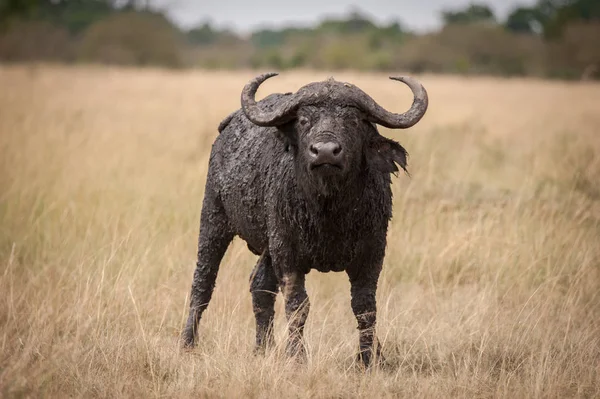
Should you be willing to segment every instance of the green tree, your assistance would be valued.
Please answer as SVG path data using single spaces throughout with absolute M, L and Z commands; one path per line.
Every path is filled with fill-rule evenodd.
M 545 20 L 539 9 L 532 7 L 533 8 L 525 7 L 518 7 L 510 13 L 505 24 L 506 29 L 519 33 L 529 33 L 527 34 L 541 33 Z
M 447 10 L 442 12 L 442 19 L 446 25 L 455 24 L 466 24 L 486 22 L 495 22 L 496 19 L 494 14 L 490 7 L 484 4 L 477 4 L 473 3 L 463 10 L 455 10 L 457 11 Z
M 207 22 L 197 27 L 187 31 L 186 36 L 188 40 L 191 44 L 198 45 L 205 45 L 212 44 L 217 41 L 219 36 L 220 32 L 212 28 L 210 23 Z
M 116 10 L 116 3 L 112 0 L 0 0 L 0 25 L 10 19 L 20 19 L 42 21 L 65 28 L 71 33 L 78 34 L 95 22 L 107 16 Z
M 252 33 L 251 37 L 251 41 L 256 47 L 261 48 L 271 47 L 283 45 L 285 41 L 286 37 L 286 32 L 283 30 L 279 30 L 263 29 Z
M 40 3 L 34 10 L 31 16 L 33 19 L 44 20 L 54 24 L 65 28 L 73 34 L 78 34 L 82 32 L 94 23 L 106 17 L 117 10 L 111 0 L 56 0 L 54 1 L 45 1 Z
M 538 7 L 542 10 L 547 17 L 544 26 L 544 34 L 546 38 L 555 39 L 561 36 L 566 26 L 574 22 L 581 21 L 587 22 L 596 19 L 600 19 L 600 1 L 596 0 L 565 0 L 561 1 L 555 0 L 540 0 Z
M 6 25 L 7 22 L 11 19 L 19 17 L 23 17 L 29 15 L 39 2 L 35 0 L 0 0 L 0 28 Z
M 358 33 L 376 29 L 378 28 L 370 19 L 357 10 L 353 10 L 348 17 L 340 19 L 327 19 L 322 22 L 316 30 L 324 33 L 328 32 L 341 34 Z
M 518 7 L 511 12 L 505 24 L 506 28 L 512 31 L 519 32 L 531 33 L 537 30 L 541 30 L 547 39 L 557 39 L 562 36 L 564 29 L 570 24 L 580 21 L 587 22 L 600 19 L 600 0 L 539 0 L 534 7 Z

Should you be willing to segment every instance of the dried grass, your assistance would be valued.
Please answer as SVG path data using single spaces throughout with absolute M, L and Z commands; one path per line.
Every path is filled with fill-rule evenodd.
M 344 274 L 309 274 L 307 283 L 312 306 L 307 326 L 308 363 L 301 365 L 288 361 L 277 349 L 263 357 L 252 355 L 254 324 L 247 281 L 256 259 L 239 239 L 230 248 L 222 264 L 214 296 L 202 322 L 200 346 L 190 353 L 178 351 L 177 339 L 185 317 L 194 261 L 198 222 L 210 148 L 219 121 L 239 105 L 239 90 L 254 73 L 189 72 L 81 67 L 0 67 L 0 397 L 503 397 L 600 397 L 600 112 L 600 85 L 541 81 L 421 76 L 432 98 L 430 110 L 423 122 L 409 131 L 384 131 L 409 149 L 411 178 L 403 175 L 394 180 L 395 214 L 388 236 L 388 250 L 378 292 L 379 312 L 378 332 L 390 365 L 364 373 L 354 364 L 357 336 L 349 302 L 349 285 Z M 411 104 L 408 90 L 380 75 L 346 73 L 335 77 L 356 83 L 390 109 L 403 110 Z M 262 91 L 292 91 L 309 81 L 327 78 L 326 73 L 290 72 L 267 83 Z M 281 297 L 277 304 L 276 337 L 280 345 L 286 336 Z

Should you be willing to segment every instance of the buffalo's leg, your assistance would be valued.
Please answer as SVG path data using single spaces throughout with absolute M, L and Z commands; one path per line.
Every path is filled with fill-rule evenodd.
M 303 339 L 304 326 L 309 312 L 310 303 L 305 288 L 305 274 L 301 272 L 289 272 L 283 274 L 281 281 L 281 286 L 285 301 L 285 310 L 289 328 L 289 334 L 286 351 L 290 356 L 305 355 L 305 349 Z
M 377 281 L 379 273 L 372 273 L 377 275 L 359 276 L 350 279 L 351 285 L 351 306 L 358 323 L 359 337 L 359 352 L 358 359 L 367 367 L 371 366 L 374 356 L 382 362 L 381 350 L 375 334 L 376 316 L 376 295 Z
M 202 209 L 201 215 L 197 262 L 193 278 L 190 300 L 190 310 L 188 319 L 182 334 L 183 347 L 192 347 L 196 341 L 198 324 L 203 312 L 207 307 L 213 292 L 220 263 L 227 248 L 233 237 L 229 227 L 226 215 L 219 198 L 207 188 Z
M 252 295 L 252 299 L 253 309 L 256 321 L 256 346 L 255 348 L 257 352 L 264 352 L 267 346 L 273 346 L 274 342 L 273 334 L 274 306 L 278 288 L 277 278 L 273 269 L 270 257 L 266 251 L 260 257 L 250 277 L 250 291 Z

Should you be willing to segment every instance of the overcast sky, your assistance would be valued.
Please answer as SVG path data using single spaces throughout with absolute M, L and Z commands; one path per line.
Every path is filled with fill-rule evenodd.
M 208 20 L 219 28 L 230 28 L 242 33 L 247 33 L 259 27 L 276 27 L 292 24 L 298 26 L 305 26 L 314 24 L 327 16 L 344 16 L 354 9 L 360 10 L 377 22 L 384 23 L 397 20 L 410 29 L 422 32 L 435 29 L 440 26 L 440 10 L 464 7 L 474 0 L 370 0 L 366 1 L 348 0 L 223 0 L 154 0 L 152 3 L 167 11 L 173 20 L 184 27 L 189 27 Z M 515 5 L 527 5 L 535 3 L 535 0 L 482 0 L 494 9 L 497 17 L 504 18 Z

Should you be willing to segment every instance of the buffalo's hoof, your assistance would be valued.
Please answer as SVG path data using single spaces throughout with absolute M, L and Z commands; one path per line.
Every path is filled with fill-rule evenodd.
M 357 354 L 357 363 L 363 366 L 366 370 L 374 367 L 382 368 L 386 368 L 387 364 L 386 360 L 379 349 L 377 351 L 369 350 L 362 351 Z
M 254 354 L 259 355 L 264 355 L 266 352 L 268 350 L 275 347 L 275 341 L 273 335 L 270 333 L 263 335 L 258 335 L 256 339 L 256 343 L 254 349 Z
M 302 343 L 293 343 L 291 342 L 287 344 L 286 349 L 286 355 L 291 358 L 301 363 L 304 363 L 307 359 L 306 349 Z
M 194 348 L 195 344 L 195 339 L 193 331 L 189 331 L 189 329 L 186 329 L 182 332 L 180 340 L 181 342 L 181 347 L 184 349 L 190 349 Z

